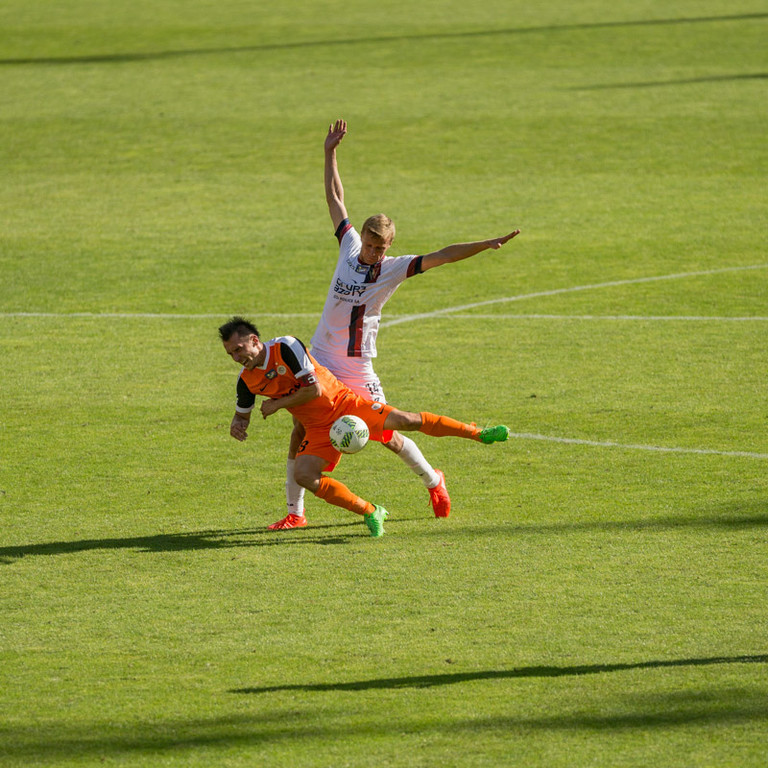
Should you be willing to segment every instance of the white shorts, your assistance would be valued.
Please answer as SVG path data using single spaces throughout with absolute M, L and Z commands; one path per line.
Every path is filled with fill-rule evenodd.
M 386 398 L 379 379 L 375 372 L 370 358 L 348 357 L 341 358 L 329 355 L 325 355 L 319 350 L 311 349 L 310 354 L 323 366 L 329 369 L 332 373 L 355 393 L 371 401 L 386 403 Z

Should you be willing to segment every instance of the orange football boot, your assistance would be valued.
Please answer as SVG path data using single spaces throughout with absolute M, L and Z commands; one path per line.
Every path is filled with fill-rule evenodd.
M 303 515 L 297 515 L 290 512 L 286 517 L 268 526 L 268 530 L 282 530 L 305 527 L 307 526 L 307 518 Z
M 435 517 L 448 517 L 451 506 L 451 501 L 445 485 L 445 477 L 442 471 L 434 469 L 439 478 L 439 482 L 437 486 L 428 489 L 430 497 L 430 501 L 434 512 Z

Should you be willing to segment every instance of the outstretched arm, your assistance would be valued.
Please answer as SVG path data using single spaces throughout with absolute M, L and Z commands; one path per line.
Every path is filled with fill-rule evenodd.
M 325 142 L 325 164 L 324 171 L 325 193 L 330 215 L 335 231 L 344 219 L 348 218 L 346 209 L 344 205 L 344 192 L 338 169 L 336 155 L 336 149 L 342 140 L 347 131 L 346 121 L 340 119 L 330 126 Z
M 514 231 L 502 237 L 481 241 L 466 243 L 453 244 L 434 252 L 427 254 L 422 257 L 421 271 L 423 272 L 431 268 L 458 261 L 468 258 L 488 249 L 496 250 L 520 233 L 520 229 Z

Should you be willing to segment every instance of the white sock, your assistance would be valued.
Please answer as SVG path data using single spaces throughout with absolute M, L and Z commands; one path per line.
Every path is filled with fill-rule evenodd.
M 422 481 L 425 487 L 432 488 L 439 484 L 439 478 L 435 471 L 427 461 L 418 447 L 411 439 L 401 434 L 403 441 L 403 446 L 398 455 L 404 462 Z
M 295 460 L 288 458 L 287 463 L 286 481 L 285 486 L 287 507 L 289 514 L 304 516 L 304 491 L 306 490 L 295 481 L 294 476 Z

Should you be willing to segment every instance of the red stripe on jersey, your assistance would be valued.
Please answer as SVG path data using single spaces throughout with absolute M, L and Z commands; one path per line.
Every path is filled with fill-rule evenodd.
M 350 223 L 349 219 L 344 219 L 340 224 L 335 233 L 336 236 L 339 242 L 340 243 L 346 233 L 352 228 L 352 224 Z
M 350 315 L 349 334 L 347 353 L 347 357 L 361 357 L 361 353 L 363 333 L 363 323 L 365 315 L 366 305 L 363 304 L 352 308 Z
M 411 260 L 408 266 L 406 277 L 409 278 L 415 275 L 422 273 L 422 264 L 423 256 L 418 256 Z

